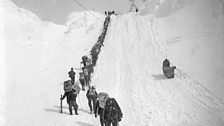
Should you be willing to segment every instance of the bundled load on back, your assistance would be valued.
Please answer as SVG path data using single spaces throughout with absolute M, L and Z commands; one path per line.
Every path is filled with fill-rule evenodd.
M 165 59 L 163 62 L 163 68 L 162 66 L 163 72 L 163 74 L 168 78 L 174 78 L 174 69 L 176 69 L 176 66 L 172 66 L 171 68 L 169 60 Z
M 92 62 L 91 58 L 88 58 L 87 56 L 86 65 L 86 66 L 90 66 L 92 63 Z
M 77 82 L 73 84 L 72 84 L 71 80 L 66 80 L 68 81 L 64 81 L 64 91 L 67 92 L 72 92 L 70 91 L 74 90 L 74 94 L 79 94 L 80 90 L 80 88 L 78 84 L 77 83 Z
M 91 73 L 93 73 L 93 70 L 92 59 L 87 56 L 83 56 L 82 58 L 82 62 L 81 62 L 83 65 L 82 69 L 81 67 L 82 70 L 83 71 L 78 74 L 80 75 L 79 78 L 80 82 L 82 85 L 82 90 L 86 90 L 84 88 L 84 83 L 87 87 L 89 85 L 90 77 L 91 77 Z
M 105 107 L 107 98 L 109 98 L 109 95 L 108 94 L 104 92 L 100 92 L 98 95 L 99 105 L 99 107 L 104 108 Z
M 64 81 L 64 90 L 65 92 L 69 92 L 72 91 L 72 84 L 71 80 L 66 80 L 68 81 Z
M 87 56 L 82 56 L 82 62 L 80 62 L 84 65 L 82 66 L 86 66 L 87 64 L 86 65 L 88 58 Z
M 76 81 L 76 83 L 72 85 L 72 88 L 74 92 L 72 93 L 76 94 L 79 94 L 81 89 L 78 83 Z
M 116 98 L 109 98 L 106 100 L 106 104 L 104 110 L 105 108 L 104 113 L 104 117 L 107 125 L 108 124 L 110 125 L 111 123 L 114 124 L 118 125 L 118 122 L 122 120 L 121 119 L 123 116 L 123 114 L 119 105 L 115 99 Z
M 116 98 L 110 98 L 107 93 L 102 92 L 100 93 L 99 93 L 97 102 L 96 103 L 95 116 L 96 118 L 97 111 L 99 116 L 100 114 L 100 118 L 101 126 L 106 125 L 110 125 L 112 124 L 117 126 L 118 124 L 119 121 L 120 123 L 122 116 L 123 118 L 123 114 L 120 107 L 115 99 Z

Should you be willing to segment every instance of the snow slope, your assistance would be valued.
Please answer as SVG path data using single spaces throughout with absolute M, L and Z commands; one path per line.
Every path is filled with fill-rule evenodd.
M 5 95 L 6 95 L 5 99 L 3 112 L 5 116 L 6 125 L 40 125 L 40 119 L 45 122 L 51 118 L 51 116 L 44 115 L 52 111 L 47 108 L 59 109 L 56 107 L 60 94 L 63 93 L 61 83 L 68 78 L 67 75 L 67 71 L 72 67 L 78 68 L 80 60 L 82 55 L 86 54 L 95 42 L 101 32 L 103 22 L 102 22 L 95 18 L 95 19 L 82 24 L 82 26 L 79 25 L 80 20 L 76 21 L 68 20 L 68 24 L 78 24 L 80 28 L 70 28 L 72 25 L 63 26 L 52 24 L 54 23 L 40 21 L 38 17 L 35 16 L 28 11 L 24 10 L 22 11 L 9 1 L 3 0 L 1 5 L 4 9 L 4 15 L 0 15 L 3 20 L 4 18 L 4 25 L 3 36 L 6 41 L 1 41 L 1 45 L 5 45 L 5 59 L 1 56 L 1 61 L 5 62 L 6 69 L 6 83 L 0 84 L 5 86 L 6 90 Z M 86 16 L 82 13 L 77 13 L 78 17 L 84 19 Z M 49 125 L 52 125 L 53 118 Z
M 156 29 L 158 38 L 165 43 L 169 56 L 168 56 L 176 66 L 177 65 L 182 68 L 185 72 L 189 74 L 195 79 L 204 85 L 210 90 L 214 93 L 219 96 L 224 97 L 223 87 L 224 71 L 224 57 L 223 59 L 224 49 L 223 41 L 224 39 L 224 21 L 223 8 L 222 4 L 217 1 L 207 0 L 203 2 L 199 0 L 192 3 L 186 7 L 168 17 L 164 17 L 156 20 L 154 22 L 156 25 L 154 29 Z
M 171 24 L 165 22 L 173 19 L 156 19 L 148 15 L 144 16 L 132 13 L 125 15 L 113 16 L 97 63 L 91 84 L 96 85 L 98 92 L 104 91 L 109 93 L 110 96 L 116 98 L 122 109 L 124 116 L 120 124 L 122 126 L 144 126 L 142 125 L 167 126 L 201 126 L 220 126 L 224 125 L 224 100 L 214 95 L 200 83 L 190 77 L 197 78 L 194 73 L 189 73 L 190 70 L 195 71 L 182 62 L 181 55 L 178 55 L 186 46 L 191 50 L 194 46 L 189 45 L 195 43 L 174 44 L 170 46 L 166 38 L 161 36 L 162 33 L 169 33 L 166 29 Z M 4 77 L 1 77 L 1 90 L 6 92 L 1 94 L 1 112 L 0 125 L 11 126 L 37 126 L 41 125 L 48 126 L 67 126 L 71 125 L 88 126 L 100 126 L 99 119 L 89 114 L 85 92 L 81 92 L 77 99 L 79 106 L 79 116 L 70 116 L 65 101 L 63 102 L 64 114 L 59 114 L 59 96 L 63 93 L 62 86 L 62 82 L 68 78 L 67 73 L 71 67 L 79 68 L 79 63 L 82 55 L 88 55 L 91 48 L 96 42 L 98 37 L 102 32 L 104 16 L 93 12 L 86 12 L 74 13 L 68 18 L 68 22 L 66 26 L 56 25 L 49 22 L 43 22 L 37 17 L 28 11 L 19 9 L 9 1 L 3 0 L 0 8 L 4 8 L 4 15 L 0 16 L 4 18 L 4 28 L 1 41 L 1 50 L 3 57 L 1 57 L 1 70 L 6 71 Z M 162 75 L 161 66 L 163 59 L 170 57 L 178 68 L 175 79 L 167 79 Z M 176 24 L 177 28 L 170 33 L 175 36 L 178 30 L 185 33 L 185 28 L 190 28 L 186 26 L 181 29 L 177 29 L 180 24 Z M 180 17 L 185 17 L 180 15 L 174 15 L 172 25 L 176 23 Z M 217 62 L 222 64 L 221 55 L 217 55 Z M 188 54 L 186 49 L 186 59 L 189 60 L 193 56 Z M 202 43 L 203 47 L 207 49 L 209 45 Z M 197 67 L 201 62 L 194 60 Z M 223 30 L 215 27 L 213 31 L 219 30 Z M 197 69 L 203 73 L 205 69 Z M 188 73 L 183 73 L 182 68 Z M 198 53 L 199 56 L 204 53 Z M 198 78 L 203 79 L 200 75 Z M 180 52 L 179 48 L 183 48 Z M 222 43 L 219 43 L 221 48 Z
M 154 33 L 150 24 L 151 19 L 147 17 L 143 17 L 134 15 L 126 15 L 119 17 L 114 17 L 110 26 L 110 31 L 105 42 L 105 47 L 99 59 L 93 83 L 98 87 L 98 90 L 108 92 L 113 97 L 117 98 L 124 112 L 124 118 L 121 125 L 168 125 L 185 126 L 194 125 L 215 125 L 219 126 L 223 125 L 223 100 L 213 95 L 205 88 L 181 71 L 176 72 L 178 75 L 176 79 L 167 80 L 162 74 L 161 69 L 162 59 L 166 58 L 166 54 L 162 55 L 161 54 L 165 53 L 165 49 L 164 44 L 157 41 L 156 34 Z

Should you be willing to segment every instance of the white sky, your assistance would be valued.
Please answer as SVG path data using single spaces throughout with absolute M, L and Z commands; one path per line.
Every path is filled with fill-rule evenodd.
M 68 14 L 75 11 L 84 11 L 85 9 L 75 2 L 76 0 L 11 0 L 19 7 L 25 8 L 33 12 L 43 20 L 51 21 L 60 24 L 64 24 L 65 21 Z M 82 4 L 85 8 L 89 10 L 93 10 L 99 12 L 104 13 L 105 10 L 113 10 L 120 14 L 127 13 L 128 13 L 129 10 L 131 5 L 129 1 L 130 0 L 77 0 L 80 4 Z M 139 0 L 136 0 L 136 4 L 139 8 L 142 3 L 140 0 Z

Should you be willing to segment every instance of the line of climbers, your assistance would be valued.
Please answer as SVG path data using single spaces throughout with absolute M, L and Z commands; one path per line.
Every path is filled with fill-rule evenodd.
M 90 112 L 92 115 L 93 111 L 96 118 L 98 114 L 100 116 L 100 120 L 101 126 L 110 126 L 111 124 L 111 122 L 113 126 L 117 126 L 119 121 L 121 121 L 121 119 L 123 116 L 122 112 L 117 102 L 114 98 L 110 98 L 107 93 L 102 92 L 98 94 L 95 87 L 93 86 L 88 86 L 89 88 L 86 94 L 86 96 L 88 100 L 88 104 L 90 111 Z M 80 91 L 80 89 L 79 85 L 74 83 L 76 73 L 73 70 L 73 68 L 70 69 L 72 70 L 68 72 L 69 76 L 71 79 L 72 80 L 65 81 L 64 84 L 64 90 L 65 92 L 62 98 L 60 99 L 63 100 L 66 96 L 67 98 L 67 102 L 69 106 L 69 111 L 72 116 L 72 108 L 74 108 L 76 116 L 77 114 L 78 116 L 78 105 L 76 102 L 76 98 Z M 170 64 L 169 60 L 165 59 L 163 62 L 163 68 L 162 66 L 163 71 L 163 74 L 168 78 L 174 78 L 174 71 L 176 68 L 176 66 L 170 66 Z M 84 63 L 86 67 L 87 65 L 88 67 L 88 63 Z
M 106 15 L 108 16 L 105 18 L 103 30 L 102 34 L 98 37 L 98 40 L 96 44 L 92 47 L 91 52 L 91 58 L 87 56 L 83 56 L 81 64 L 84 66 L 80 69 L 82 70 L 79 74 L 79 80 L 82 86 L 82 90 L 85 91 L 85 86 L 89 87 L 88 88 L 88 92 L 87 90 L 86 96 L 88 100 L 88 105 L 90 110 L 90 114 L 94 113 L 96 119 L 98 114 L 100 116 L 100 120 L 101 126 L 110 126 L 111 124 L 114 126 L 118 126 L 118 122 L 120 121 L 123 116 L 121 109 L 118 104 L 116 100 L 114 98 L 110 98 L 108 94 L 104 92 L 97 93 L 96 88 L 90 84 L 91 79 L 91 75 L 94 71 L 93 67 L 94 68 L 96 64 L 98 57 L 99 54 L 104 41 L 108 26 L 110 22 L 110 15 Z M 61 100 L 61 113 L 62 111 L 62 101 L 66 96 L 70 114 L 71 116 L 73 107 L 76 115 L 78 115 L 78 105 L 76 101 L 77 96 L 80 92 L 81 88 L 79 87 L 78 83 L 75 82 L 75 77 L 76 73 L 74 72 L 73 68 L 70 69 L 72 70 L 68 72 L 69 76 L 71 79 L 64 82 L 64 95 L 60 98 Z
M 89 86 L 86 95 L 88 101 L 88 105 L 90 110 L 90 114 L 93 114 L 93 112 L 96 119 L 98 115 L 100 118 L 100 120 L 101 126 L 112 126 L 118 126 L 118 124 L 121 120 L 123 116 L 123 114 L 119 105 L 115 99 L 116 98 L 113 98 L 109 97 L 108 93 L 103 92 L 97 93 L 95 86 Z M 81 89 L 80 88 L 78 84 L 72 84 L 70 79 L 69 81 L 65 81 L 64 88 L 64 94 L 61 98 L 60 97 L 61 101 L 66 97 L 67 99 L 67 103 L 69 107 L 69 111 L 70 115 L 74 115 L 73 114 L 72 110 L 74 109 L 75 110 L 75 114 L 78 115 L 78 105 L 76 101 L 77 96 L 80 92 Z M 61 103 L 61 113 L 63 108 Z
M 88 103 L 90 110 L 91 115 L 94 112 L 95 117 L 97 118 L 97 115 L 99 115 L 100 119 L 101 126 L 111 126 L 111 124 L 114 126 L 118 126 L 118 124 L 123 116 L 123 114 L 119 105 L 115 99 L 116 98 L 110 98 L 108 94 L 109 93 L 101 92 L 98 95 L 96 89 L 94 86 L 90 86 L 88 92 L 87 90 L 86 96 L 88 100 Z
M 90 52 L 90 55 L 92 56 L 89 57 L 85 55 L 86 56 L 82 56 L 82 60 L 81 64 L 83 64 L 82 70 L 79 74 L 79 79 L 82 86 L 82 90 L 85 90 L 84 86 L 89 86 L 89 84 L 91 80 L 91 75 L 94 71 L 94 68 L 98 59 L 98 56 L 101 50 L 101 48 L 103 45 L 103 44 L 108 27 L 108 26 L 110 22 L 110 17 L 109 15 L 105 18 L 103 30 L 102 34 L 98 37 L 97 43 L 93 46 Z
M 109 15 L 105 18 L 103 30 L 102 34 L 98 37 L 98 39 L 97 43 L 93 46 L 91 50 L 92 62 L 93 66 L 97 65 L 96 64 L 96 62 L 98 58 L 98 56 L 101 50 L 102 45 L 103 47 L 103 41 L 104 43 L 105 36 L 107 32 L 108 26 L 110 22 L 110 16 Z
M 119 15 L 114 12 L 116 11 L 105 11 L 105 15 L 110 15 L 114 14 L 115 15 Z
M 82 70 L 83 71 L 79 73 L 79 80 L 82 86 L 82 90 L 85 91 L 85 86 L 89 86 L 86 96 L 88 100 L 88 104 L 90 111 L 91 115 L 94 112 L 95 117 L 100 116 L 100 120 L 101 126 L 110 126 L 111 124 L 114 126 L 118 126 L 118 122 L 120 121 L 123 116 L 121 109 L 118 104 L 116 100 L 114 98 L 110 98 L 108 94 L 104 92 L 97 93 L 96 89 L 94 86 L 90 86 L 91 76 L 91 75 L 94 71 L 94 69 L 93 69 L 96 64 L 101 48 L 103 45 L 104 40 L 110 20 L 110 16 L 108 15 L 105 20 L 102 34 L 100 35 L 97 42 L 93 47 L 91 50 L 91 58 L 84 56 L 83 55 L 81 64 L 83 64 Z M 66 96 L 70 114 L 71 116 L 73 107 L 76 115 L 78 115 L 78 105 L 76 101 L 77 96 L 80 92 L 81 89 L 77 83 L 75 83 L 75 77 L 76 73 L 74 71 L 72 67 L 70 71 L 68 73 L 71 80 L 65 81 L 64 84 L 64 89 L 65 93 L 61 98 L 61 102 Z M 163 68 L 162 66 L 163 74 L 168 78 L 173 78 L 174 76 L 174 69 L 176 69 L 176 66 L 170 66 L 170 64 L 169 60 L 165 59 L 163 62 Z M 61 106 L 61 113 L 62 111 L 62 104 Z

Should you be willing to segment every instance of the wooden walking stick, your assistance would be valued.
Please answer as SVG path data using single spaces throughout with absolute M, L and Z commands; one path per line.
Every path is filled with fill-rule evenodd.
M 60 105 L 60 113 L 63 113 L 62 104 L 62 96 L 61 94 Z

